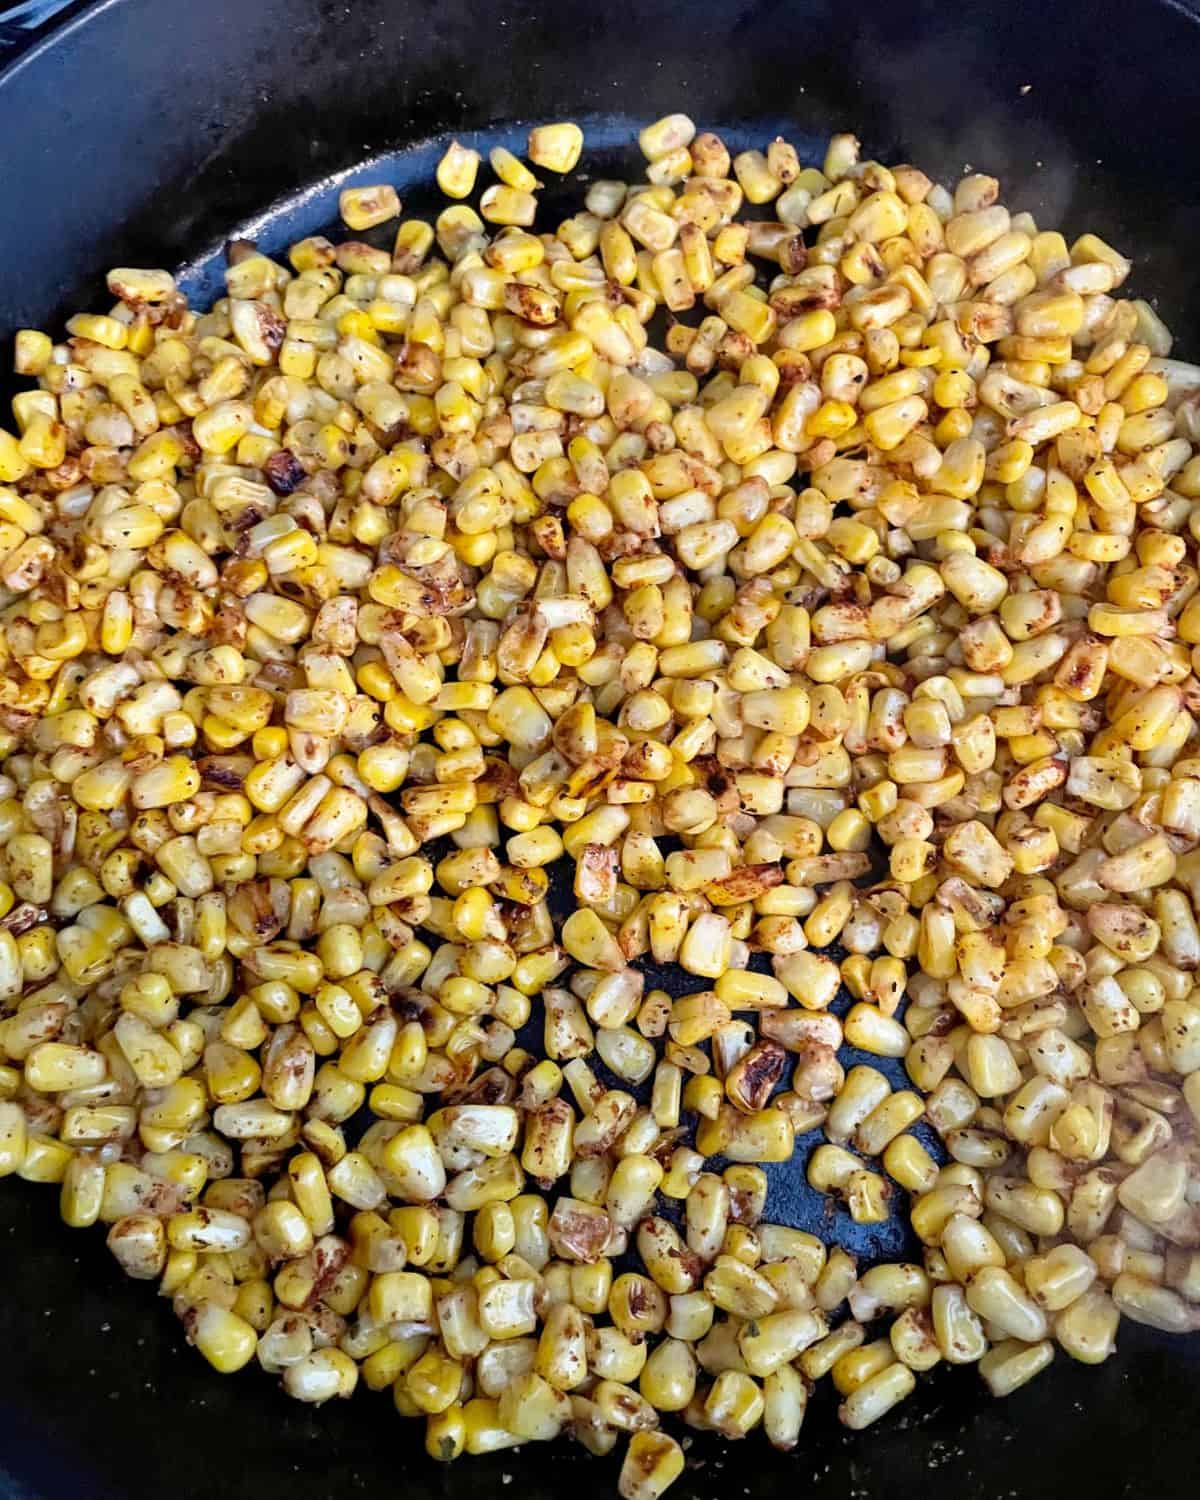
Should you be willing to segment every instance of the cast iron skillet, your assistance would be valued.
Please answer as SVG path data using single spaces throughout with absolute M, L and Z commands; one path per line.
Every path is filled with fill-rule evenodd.
M 1158 0 L 975 0 L 970 9 L 934 0 L 634 0 L 610 9 L 555 0 L 250 0 L 111 0 L 65 12 L 41 39 L 0 25 L 0 52 L 19 37 L 26 48 L 0 77 L 0 338 L 104 300 L 100 272 L 114 264 L 185 266 L 187 288 L 202 299 L 220 287 L 220 243 L 233 232 L 256 235 L 270 252 L 331 222 L 343 180 L 392 180 L 415 206 L 447 135 L 520 149 L 528 123 L 572 117 L 586 124 L 585 170 L 620 171 L 635 123 L 681 107 L 734 142 L 761 144 L 781 129 L 814 161 L 831 131 L 854 128 L 873 156 L 914 162 L 950 180 L 969 165 L 1001 175 L 1009 203 L 1052 225 L 1099 231 L 1137 259 L 1136 289 L 1158 301 L 1186 353 L 1200 356 L 1200 283 L 1192 280 L 1200 218 L 1194 150 L 1200 134 L 1200 28 L 1193 10 Z M 223 1380 L 187 1349 L 168 1309 L 117 1272 L 97 1233 L 72 1235 L 58 1220 L 54 1190 L 7 1181 L 0 1188 L 0 1496 L 249 1500 L 401 1492 L 415 1500 L 515 1493 L 527 1500 L 610 1498 L 618 1460 L 595 1461 L 562 1443 L 440 1467 L 423 1456 L 419 1424 L 401 1423 L 382 1394 L 315 1412 L 285 1399 L 258 1370 Z M 898 1413 L 864 1435 L 839 1428 L 827 1384 L 813 1404 L 797 1454 L 777 1455 L 759 1438 L 733 1448 L 696 1437 L 678 1500 L 762 1500 L 773 1494 L 1007 1500 L 1079 1490 L 1095 1500 L 1128 1495 L 1166 1500 L 1192 1492 L 1200 1348 L 1123 1324 L 1118 1356 L 1094 1371 L 1065 1359 L 1006 1402 L 991 1402 L 972 1371 L 936 1370 Z M 905 1251 L 903 1221 L 854 1238 L 843 1215 L 828 1225 L 802 1180 L 803 1142 L 792 1165 L 774 1171 L 769 1217 L 836 1233 L 862 1256 Z

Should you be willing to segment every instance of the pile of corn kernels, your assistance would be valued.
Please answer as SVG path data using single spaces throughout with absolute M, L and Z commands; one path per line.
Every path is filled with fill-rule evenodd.
M 385 1390 L 440 1460 L 569 1434 L 598 1454 L 625 1439 L 624 1500 L 656 1500 L 685 1466 L 678 1425 L 795 1446 L 813 1384 L 830 1375 L 854 1430 L 889 1412 L 936 1363 L 977 1364 L 993 1394 L 1012 1392 L 1055 1358 L 1107 1359 L 1122 1315 L 1173 1333 L 1200 1328 L 1200 928 L 1200 455 L 1200 369 L 1179 363 L 1151 306 L 1119 296 L 1131 265 L 1093 234 L 1069 242 L 999 203 L 997 181 L 975 173 L 948 192 L 916 168 L 862 161 L 853 136 L 835 136 L 819 171 L 782 140 L 738 155 L 676 114 L 641 132 L 646 182 L 591 181 L 574 216 L 537 233 L 537 173 L 572 172 L 583 144 L 574 123 L 535 128 L 525 163 L 499 147 L 475 210 L 479 155 L 454 142 L 436 172 L 452 207 L 360 240 L 304 239 L 276 261 L 245 240 L 230 244 L 224 298 L 197 313 L 165 270 L 112 270 L 110 312 L 73 316 L 64 341 L 18 332 L 15 429 L 0 438 L 0 1173 L 58 1185 L 67 1224 L 103 1224 L 118 1264 L 169 1299 L 190 1340 L 221 1373 L 256 1361 L 302 1402 Z M 830 1240 L 772 1222 L 763 1163 L 788 1163 L 860 1226 L 907 1206 L 921 1259 L 867 1268 Z M 345 224 L 369 234 L 402 214 L 393 187 L 345 190 Z M 905 1064 L 912 1088 L 838 1059 L 842 1044 Z M 566 920 L 546 900 L 561 861 L 574 888 Z M 650 965 L 683 971 L 676 997 L 646 985 Z

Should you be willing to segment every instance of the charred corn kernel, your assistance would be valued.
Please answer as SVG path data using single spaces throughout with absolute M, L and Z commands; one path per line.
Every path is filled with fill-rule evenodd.
M 683 1472 L 685 1460 L 683 1451 L 675 1439 L 666 1434 L 652 1431 L 637 1431 L 631 1437 L 618 1480 L 618 1490 L 623 1500 L 658 1500 Z
M 343 189 L 339 197 L 339 212 L 346 225 L 357 232 L 367 230 L 398 216 L 401 210 L 400 200 L 394 188 L 386 184 Z
M 744 1436 L 762 1421 L 764 1409 L 763 1394 L 758 1384 L 747 1375 L 733 1370 L 724 1370 L 717 1376 L 704 1402 L 705 1415 L 710 1425 L 729 1439 Z

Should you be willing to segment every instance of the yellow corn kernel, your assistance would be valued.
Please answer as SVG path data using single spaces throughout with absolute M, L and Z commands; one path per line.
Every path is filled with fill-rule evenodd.
M 579 126 L 571 122 L 536 127 L 530 131 L 528 142 L 528 155 L 534 165 L 558 173 L 564 174 L 571 171 L 578 162 L 583 147 L 583 133 Z

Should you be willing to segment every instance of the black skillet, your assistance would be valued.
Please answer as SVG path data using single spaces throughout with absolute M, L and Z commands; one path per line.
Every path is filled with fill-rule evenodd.
M 104 300 L 100 272 L 114 264 L 187 266 L 186 286 L 198 299 L 215 295 L 227 236 L 250 233 L 271 252 L 330 223 L 342 180 L 390 180 L 416 205 L 447 135 L 520 149 L 529 122 L 577 118 L 589 137 L 580 172 L 619 174 L 637 124 L 677 108 L 746 145 L 783 131 L 814 161 L 830 132 L 853 128 L 882 160 L 911 160 L 949 180 L 969 165 L 1001 176 L 1009 203 L 1069 232 L 1095 229 L 1136 259 L 1135 289 L 1155 301 L 1178 335 L 1180 353 L 1200 356 L 1200 280 L 1193 275 L 1200 230 L 1200 17 L 1189 6 L 1153 0 L 857 0 L 634 0 L 610 8 L 555 0 L 243 0 L 111 0 L 83 7 L 31 0 L 0 14 L 0 339 Z M 222 1380 L 189 1350 L 166 1306 L 119 1274 L 98 1233 L 72 1234 L 58 1220 L 55 1191 L 8 1181 L 0 1192 L 0 1496 L 74 1500 L 273 1500 L 392 1494 L 411 1499 L 611 1497 L 618 1467 L 560 1443 L 441 1467 L 424 1457 L 419 1425 L 401 1422 L 384 1394 L 317 1411 L 291 1403 L 258 1371 Z M 798 1452 L 779 1456 L 757 1439 L 732 1448 L 698 1437 L 671 1500 L 765 1500 L 769 1496 L 1022 1500 L 1079 1493 L 1089 1500 L 1171 1500 L 1195 1493 L 1200 1349 L 1124 1323 L 1117 1357 L 1093 1371 L 1064 1359 L 1006 1402 L 992 1402 L 972 1371 L 935 1370 L 898 1413 L 863 1435 L 841 1430 L 828 1390 L 814 1400 Z M 805 1142 L 794 1163 L 774 1171 L 769 1216 L 812 1227 L 826 1223 L 800 1172 Z M 902 1222 L 855 1240 L 843 1215 L 825 1226 L 865 1256 L 905 1246 Z

